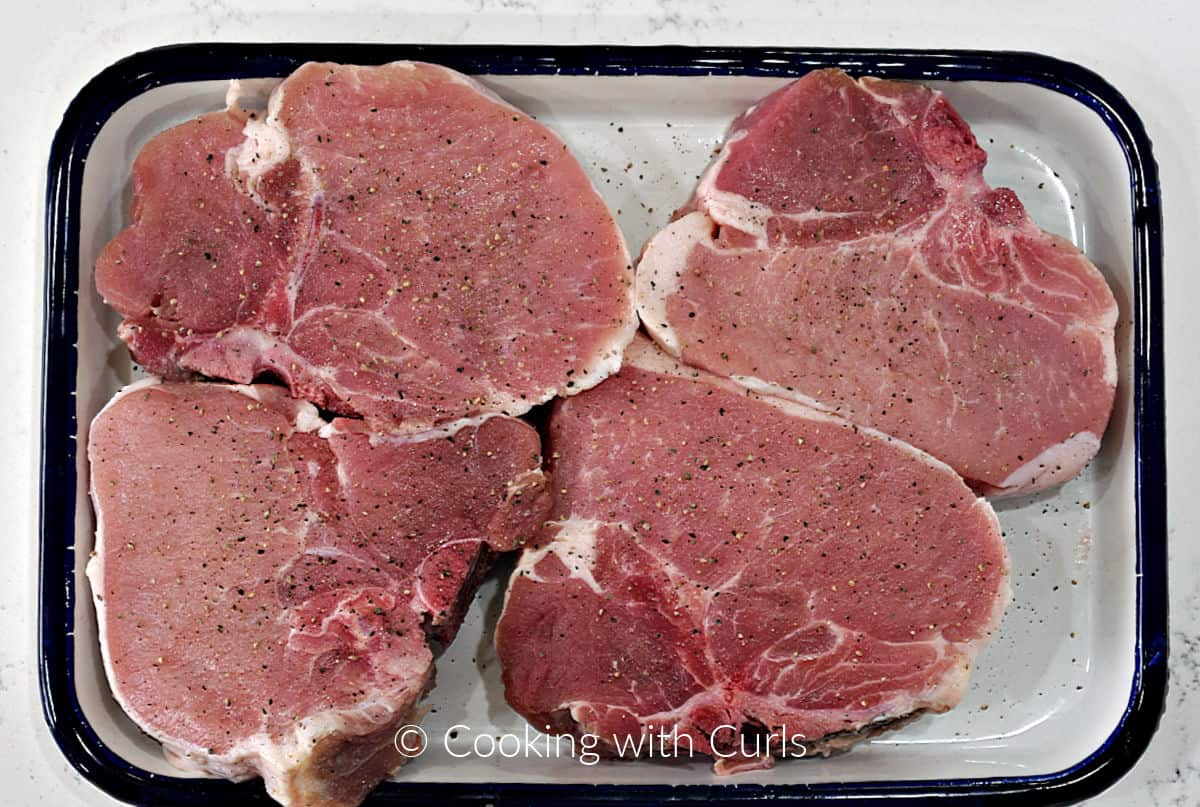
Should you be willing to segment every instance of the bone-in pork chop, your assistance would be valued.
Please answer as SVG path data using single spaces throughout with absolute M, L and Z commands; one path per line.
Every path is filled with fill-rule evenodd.
M 794 402 L 756 395 L 726 380 L 679 365 L 641 337 L 634 342 L 620 373 L 587 393 L 558 403 L 548 429 L 555 499 L 546 532 L 524 552 L 511 581 L 496 637 L 508 702 L 540 730 L 593 734 L 615 754 L 652 735 L 676 737 L 668 754 L 693 750 L 719 757 L 718 771 L 770 764 L 774 754 L 828 753 L 923 712 L 945 711 L 960 701 L 975 657 L 998 624 L 1008 596 L 1008 559 L 995 515 L 948 466 L 897 440 Z
M 232 106 L 165 131 L 145 146 L 134 164 L 132 223 L 105 248 L 96 265 L 96 283 L 103 297 L 125 317 L 119 333 L 146 369 L 171 378 L 193 373 L 242 382 L 270 373 L 286 382 L 294 394 L 335 412 L 365 416 L 379 426 L 421 427 L 486 413 L 520 414 L 539 402 L 588 388 L 615 370 L 637 323 L 632 301 L 632 267 L 621 233 L 587 176 L 559 136 L 461 74 L 436 65 L 402 62 L 373 68 L 307 63 L 276 87 L 264 118 Z
M 984 493 L 1035 491 L 1074 477 L 1096 452 L 1113 404 L 1117 375 L 1113 332 L 1117 317 L 1115 299 L 1099 271 L 1068 241 L 1038 229 L 1010 189 L 992 189 L 982 177 L 986 155 L 943 94 L 919 85 L 868 78 L 855 81 L 839 71 L 817 71 L 776 91 L 734 121 L 722 152 L 703 177 L 685 213 L 649 242 L 637 269 L 640 316 L 658 343 L 687 363 L 769 392 L 811 404 L 894 435 L 944 460 Z
M 88 566 L 106 669 L 113 694 L 134 722 L 160 741 L 174 765 L 239 780 L 262 775 L 271 796 L 288 805 L 353 805 L 403 761 L 392 740 L 398 725 L 417 720 L 417 700 L 432 684 L 433 664 L 426 633 L 449 640 L 487 552 L 509 550 L 539 526 L 545 511 L 538 436 L 522 422 L 497 415 L 457 430 L 380 436 L 356 421 L 323 422 L 311 404 L 294 401 L 282 387 L 139 383 L 120 393 L 94 420 L 88 448 L 97 525 L 96 551 Z

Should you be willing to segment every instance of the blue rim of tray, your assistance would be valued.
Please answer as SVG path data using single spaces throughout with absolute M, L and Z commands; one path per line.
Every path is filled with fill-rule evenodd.
M 47 185 L 40 512 L 40 684 L 45 718 L 62 752 L 84 777 L 119 800 L 148 804 L 272 803 L 260 784 L 157 775 L 130 764 L 102 742 L 82 712 L 74 682 L 75 553 L 77 306 L 80 202 L 84 163 L 99 130 L 120 106 L 151 88 L 178 82 L 284 76 L 309 59 L 366 64 L 408 59 L 436 62 L 470 74 L 730 75 L 797 76 L 822 66 L 899 79 L 1029 83 L 1070 96 L 1097 112 L 1119 142 L 1130 170 L 1134 250 L 1134 407 L 1136 466 L 1137 616 L 1134 675 L 1129 700 L 1120 722 L 1099 749 L 1066 770 L 1039 776 L 793 785 L 592 785 L 387 782 L 370 796 L 370 804 L 430 803 L 499 804 L 749 802 L 763 800 L 792 803 L 849 799 L 868 804 L 890 797 L 940 796 L 971 803 L 1059 804 L 1080 800 L 1105 789 L 1133 766 L 1153 735 L 1164 706 L 1167 677 L 1166 479 L 1162 323 L 1162 233 L 1157 169 L 1142 121 L 1123 96 L 1100 76 L 1081 66 L 1038 54 L 1014 52 L 866 50 L 786 48 L 713 48 L 678 46 L 538 46 L 335 44 L 221 44 L 179 44 L 139 53 L 114 64 L 93 78 L 70 103 L 52 144 Z

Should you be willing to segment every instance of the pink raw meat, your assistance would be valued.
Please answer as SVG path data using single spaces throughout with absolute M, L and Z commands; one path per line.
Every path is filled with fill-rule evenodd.
M 718 377 L 683 367 L 640 337 L 631 347 L 622 372 L 590 392 L 556 404 L 549 435 L 556 498 L 545 534 L 525 551 L 513 576 L 496 636 L 508 702 L 540 730 L 595 734 L 614 754 L 627 739 L 659 734 L 689 738 L 694 751 L 719 756 L 719 773 L 770 764 L 773 754 L 813 753 L 829 753 L 924 712 L 942 712 L 959 702 L 975 657 L 997 626 L 1009 594 L 1009 562 L 994 512 L 948 466 L 897 440 L 793 402 L 757 395 Z
M 425 634 L 450 640 L 487 554 L 514 548 L 541 523 L 547 506 L 537 433 L 522 422 L 497 415 L 459 429 L 384 436 L 368 432 L 360 421 L 323 422 L 311 404 L 294 401 L 282 387 L 150 382 L 127 387 L 96 417 L 90 433 L 91 492 L 97 515 L 96 547 L 88 566 L 109 682 L 116 700 L 139 726 L 161 742 L 175 765 L 238 780 L 262 776 L 271 795 L 285 805 L 354 805 L 404 761 L 392 743 L 398 726 L 419 720 L 417 701 L 433 682 L 433 660 Z
M 96 263 L 99 292 L 125 317 L 120 332 L 139 362 L 154 372 L 176 378 L 191 372 L 244 382 L 268 372 L 286 381 L 293 394 L 340 413 L 364 416 L 379 426 L 421 427 L 495 411 L 515 415 L 554 396 L 587 389 L 615 370 L 636 325 L 630 259 L 616 224 L 580 166 L 557 135 L 459 73 L 431 64 L 400 62 L 374 68 L 307 63 L 278 86 L 262 119 L 234 106 L 167 130 L 148 143 L 134 163 L 132 223 L 107 246 Z
M 817 71 L 769 95 L 734 122 L 721 155 L 704 175 L 682 216 L 648 242 L 637 273 L 641 317 L 658 343 L 686 362 L 759 389 L 816 406 L 897 436 L 947 462 L 983 492 L 1012 493 L 1040 490 L 1075 476 L 1097 451 L 1113 404 L 1117 375 L 1113 332 L 1117 317 L 1116 301 L 1099 271 L 1071 243 L 1037 228 L 1011 189 L 991 189 L 982 175 L 987 156 L 943 94 L 919 85 L 867 78 L 856 82 L 838 70 Z

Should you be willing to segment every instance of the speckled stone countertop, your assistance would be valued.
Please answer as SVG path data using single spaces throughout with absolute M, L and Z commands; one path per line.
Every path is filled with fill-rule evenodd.
M 7 804 L 114 804 L 79 776 L 60 754 L 43 721 L 38 694 L 36 627 L 38 417 L 41 336 L 43 203 L 49 142 L 68 101 L 90 77 L 118 58 L 159 44 L 207 41 L 314 41 L 628 43 L 1002 49 L 1037 51 L 1084 64 L 1100 73 L 1122 91 L 1147 124 L 1161 172 L 1164 203 L 1168 436 L 1172 491 L 1169 508 L 1171 571 L 1171 678 L 1166 713 L 1150 748 L 1131 773 L 1094 803 L 1118 805 L 1200 805 L 1200 544 L 1194 542 L 1200 523 L 1190 495 L 1200 474 L 1200 418 L 1196 412 L 1200 357 L 1192 299 L 1200 297 L 1200 274 L 1193 265 L 1200 250 L 1200 149 L 1200 103 L 1192 85 L 1200 67 L 1194 36 L 1200 25 L 1200 5 L 1183 1 L 1138 5 L 1107 0 L 1014 6 L 973 0 L 883 3 L 866 0 L 725 3 L 708 0 L 567 0 L 543 4 L 529 0 L 443 0 L 437 3 L 354 0 L 326 6 L 307 0 L 167 0 L 161 2 L 51 0 L 9 6 L 0 54 L 9 83 L 0 97 L 0 153 L 11 203 L 0 222 L 5 288 L 13 306 L 0 323 L 5 348 L 0 360 L 10 393 L 11 425 L 0 433 L 0 456 L 8 457 L 7 477 L 0 489 L 10 543 L 0 574 L 0 801 Z

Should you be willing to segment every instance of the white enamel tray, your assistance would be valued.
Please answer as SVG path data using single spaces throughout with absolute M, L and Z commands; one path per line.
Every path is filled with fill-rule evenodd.
M 873 783 L 867 793 L 922 782 L 920 791 L 983 795 L 1011 788 L 979 783 L 1008 781 L 1014 789 L 1036 791 L 1069 781 L 1098 755 L 1113 757 L 1119 726 L 1130 730 L 1131 699 L 1147 682 L 1140 591 L 1134 396 L 1137 242 L 1127 148 L 1093 106 L 1036 82 L 1000 80 L 929 81 L 945 92 L 990 155 L 986 175 L 992 185 L 1014 188 L 1038 224 L 1077 243 L 1106 274 L 1122 310 L 1116 336 L 1120 376 L 1116 407 L 1099 456 L 1080 478 L 1050 492 L 996 504 L 1012 558 L 1014 598 L 996 638 L 980 657 L 968 692 L 959 708 L 876 738 L 837 758 L 782 762 L 769 771 L 716 778 L 706 758 L 677 763 L 603 761 L 588 765 L 575 758 L 541 758 L 494 739 L 505 734 L 527 735 L 524 721 L 505 704 L 490 628 L 500 608 L 506 562 L 483 585 L 456 641 L 437 660 L 437 686 L 428 698 L 428 750 L 399 770 L 397 782 L 454 783 L 446 796 L 466 794 L 472 782 L 504 790 L 504 783 L 584 783 L 641 787 L 655 785 L 715 785 L 720 791 L 696 790 L 696 797 L 713 798 L 733 785 L 767 784 L 776 795 L 806 792 L 773 786 L 819 785 L 808 794 L 852 795 L 857 783 Z M 75 236 L 77 276 L 74 469 L 64 469 L 63 482 L 73 482 L 74 539 L 63 559 L 76 575 L 64 617 L 73 628 L 67 653 L 43 664 L 66 663 L 60 676 L 72 692 L 46 695 L 71 702 L 75 718 L 95 733 L 83 739 L 104 747 L 92 778 L 126 783 L 106 788 L 129 799 L 182 777 L 111 700 L 100 663 L 95 617 L 83 571 L 93 539 L 94 518 L 87 498 L 86 425 L 112 395 L 135 377 L 128 353 L 114 334 L 119 317 L 102 303 L 92 283 L 92 264 L 101 247 L 127 222 L 131 161 L 150 137 L 167 127 L 223 105 L 226 80 L 163 80 L 112 110 L 79 163 L 77 219 L 63 223 Z M 482 82 L 562 135 L 613 209 L 634 254 L 686 199 L 732 117 L 789 79 L 762 75 L 553 75 L 480 75 Z M 242 81 L 244 95 L 261 103 L 275 80 Z M 405 789 L 384 787 L 380 799 L 402 799 Z M 60 507 L 69 507 L 71 490 L 59 490 Z M 229 75 L 253 75 L 247 65 L 230 68 Z M 872 72 L 869 61 L 850 72 Z

